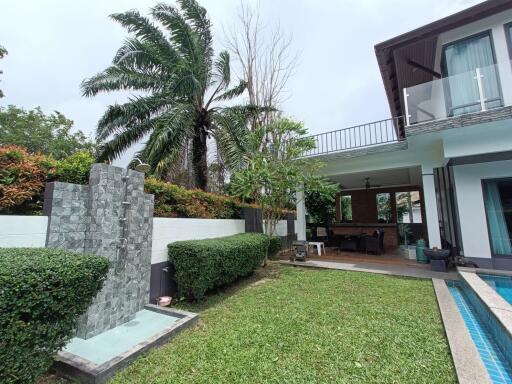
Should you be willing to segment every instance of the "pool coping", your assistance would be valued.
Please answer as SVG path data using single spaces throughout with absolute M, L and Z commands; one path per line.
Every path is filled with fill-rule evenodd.
M 461 272 L 465 272 L 481 274 L 487 274 L 503 276 L 508 276 L 512 277 L 512 271 L 508 270 L 500 270 L 484 268 L 479 268 L 461 267 L 457 267 L 457 271 L 460 273 Z
M 96 364 L 71 353 L 63 351 L 59 352 L 56 357 L 52 368 L 60 375 L 70 379 L 75 380 L 85 384 L 101 384 L 106 383 L 108 379 L 118 371 L 124 368 L 145 352 L 163 344 L 183 330 L 195 324 L 199 316 L 195 313 L 184 311 L 173 308 L 162 307 L 151 304 L 146 304 L 144 309 L 175 317 L 179 319 L 170 326 L 165 328 L 153 336 L 144 341 L 137 344 L 127 351 L 102 364 Z
M 477 275 L 482 274 L 491 274 L 502 276 L 512 276 L 512 272 L 508 271 L 502 271 L 487 269 L 459 267 L 458 270 L 461 279 L 467 283 L 491 313 L 496 317 L 498 321 L 512 338 L 512 306 L 500 295 L 482 279 Z
M 461 325 L 464 321 L 450 292 L 444 280 L 432 277 L 432 281 L 445 331 L 459 384 L 493 384 L 485 367 L 466 327 Z

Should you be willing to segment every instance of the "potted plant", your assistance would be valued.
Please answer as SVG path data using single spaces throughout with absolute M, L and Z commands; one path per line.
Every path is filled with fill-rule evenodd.
M 424 254 L 430 259 L 431 267 L 432 271 L 446 272 L 447 268 L 447 261 L 450 254 L 450 250 L 444 249 L 440 249 L 436 247 L 431 249 L 427 248 L 424 249 Z
M 404 251 L 406 259 L 414 259 L 416 258 L 416 254 L 414 248 L 412 248 L 409 244 L 409 238 L 412 233 L 411 229 L 410 228 L 407 224 L 403 223 L 399 223 L 398 228 L 401 241 L 402 240 L 403 244 L 400 245 L 400 248 Z

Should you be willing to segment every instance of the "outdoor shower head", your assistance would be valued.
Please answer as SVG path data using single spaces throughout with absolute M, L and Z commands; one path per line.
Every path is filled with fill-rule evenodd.
M 139 172 L 146 173 L 150 171 L 151 169 L 150 165 L 146 163 L 143 163 L 140 159 L 136 158 L 135 159 L 140 163 L 136 165 L 134 169 Z

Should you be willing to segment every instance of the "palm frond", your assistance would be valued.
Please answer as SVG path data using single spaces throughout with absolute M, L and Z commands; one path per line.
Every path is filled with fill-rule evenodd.
M 186 20 L 192 23 L 199 36 L 206 54 L 211 58 L 213 55 L 212 41 L 211 28 L 211 23 L 207 15 L 206 9 L 202 7 L 194 0 L 179 0 L 178 2 Z
M 149 119 L 144 121 L 140 124 L 128 128 L 122 132 L 117 134 L 110 140 L 100 145 L 97 161 L 102 162 L 106 161 L 110 162 L 121 156 L 124 151 L 137 142 L 142 139 L 145 135 L 153 130 L 158 119 L 159 118 Z
M 165 26 L 170 31 L 170 39 L 174 47 L 179 50 L 182 55 L 187 57 L 192 64 L 197 64 L 195 61 L 197 53 L 197 48 L 194 36 L 194 32 L 176 8 L 168 4 L 160 3 L 153 7 L 151 11 L 152 16 Z
M 245 80 L 240 80 L 239 84 L 232 88 L 224 92 L 218 96 L 214 99 L 215 101 L 226 100 L 230 100 L 236 97 L 241 95 L 247 88 L 247 84 Z
M 102 72 L 82 82 L 81 87 L 83 96 L 89 97 L 94 96 L 101 92 L 106 92 L 122 90 L 146 91 L 152 91 L 156 92 L 161 90 L 164 85 L 163 78 L 156 73 L 137 71 L 123 67 L 117 66 L 111 66 Z
M 162 174 L 173 160 L 179 158 L 183 151 L 184 142 L 193 134 L 192 123 L 194 119 L 194 106 L 191 104 L 182 104 L 176 106 L 170 111 L 163 115 L 153 133 L 145 146 L 144 153 L 145 158 L 152 167 L 155 173 Z
M 127 127 L 134 126 L 141 124 L 146 120 L 154 117 L 168 110 L 172 104 L 169 95 L 159 93 L 148 96 L 134 96 L 129 98 L 129 102 L 120 105 L 116 104 L 109 106 L 101 118 L 98 123 L 96 135 L 98 140 L 104 140 L 110 136 Z
M 246 155 L 251 151 L 249 139 L 250 133 L 249 125 L 251 120 L 260 110 L 251 105 L 241 105 L 222 109 L 224 110 L 214 113 L 214 119 L 215 127 L 213 134 L 222 157 L 229 170 L 236 170 L 242 168 L 247 163 L 247 159 Z
M 230 68 L 230 54 L 226 51 L 222 51 L 214 64 L 216 72 L 216 76 L 219 77 L 220 81 L 222 84 L 222 88 L 226 88 L 229 86 L 231 73 Z
M 156 46 L 151 43 L 142 41 L 136 38 L 128 38 L 118 50 L 113 60 L 113 65 L 122 66 L 129 68 L 137 68 L 155 71 L 162 73 L 165 73 L 174 67 L 178 67 L 179 59 L 180 59 L 176 52 L 171 47 L 169 51 L 163 52 Z
M 169 43 L 162 31 L 148 19 L 135 10 L 131 10 L 123 13 L 117 13 L 110 15 L 110 18 L 118 22 L 130 32 L 135 34 L 141 41 L 151 43 L 158 47 L 163 52 L 168 50 L 173 51 Z

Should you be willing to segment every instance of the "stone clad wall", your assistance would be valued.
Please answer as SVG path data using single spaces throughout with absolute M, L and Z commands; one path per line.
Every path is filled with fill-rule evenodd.
M 76 185 L 67 183 L 55 182 L 47 184 L 45 191 L 44 206 L 44 213 L 48 218 L 48 226 L 46 243 L 48 247 L 58 248 L 62 248 L 78 252 L 84 252 L 85 244 L 85 235 L 90 218 L 87 213 L 89 190 L 89 186 Z
M 111 262 L 111 268 L 102 290 L 97 296 L 86 314 L 81 317 L 76 336 L 83 338 L 88 338 L 133 319 L 134 315 L 148 303 L 151 266 L 151 251 L 154 201 L 152 195 L 143 194 L 144 175 L 138 172 L 104 164 L 94 164 L 91 170 L 89 186 L 82 186 L 59 182 L 49 183 L 46 189 L 44 210 L 48 217 L 47 247 L 62 248 L 80 252 L 97 254 L 108 258 Z

